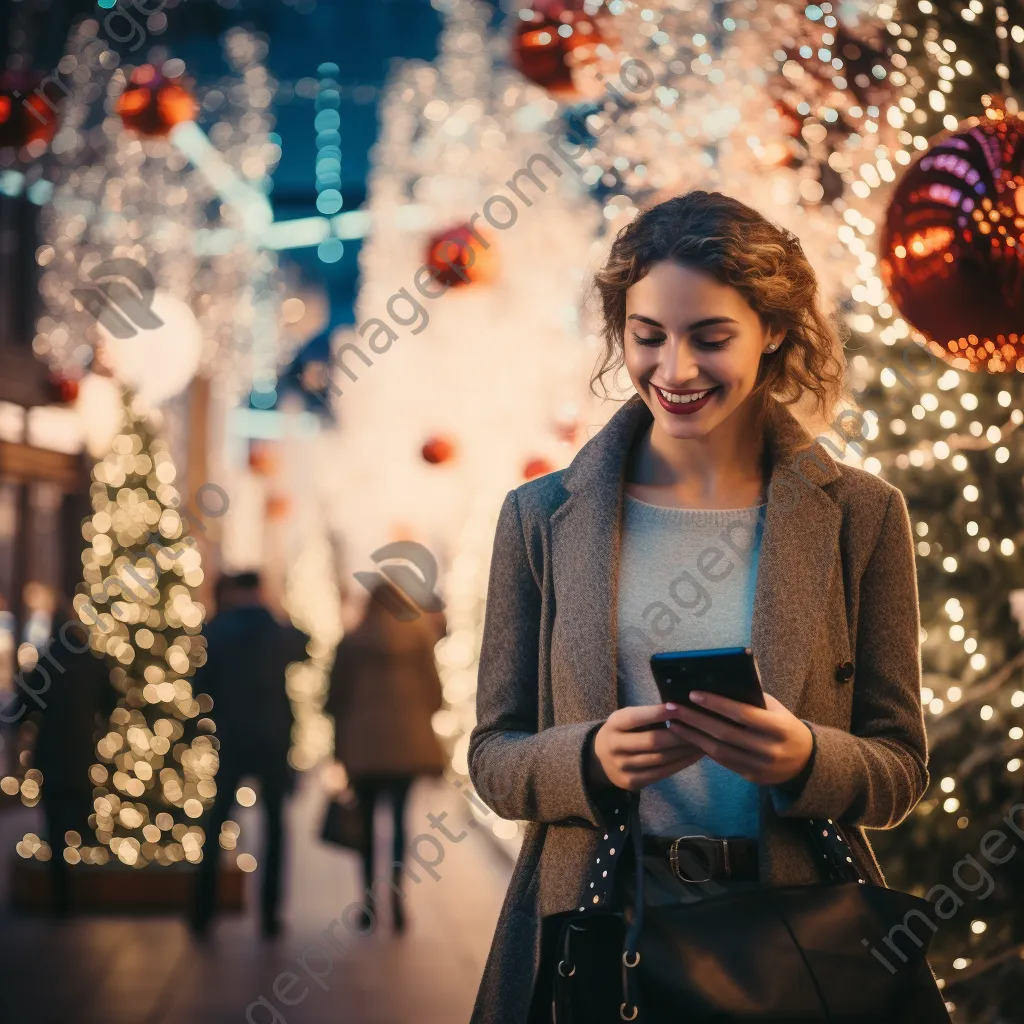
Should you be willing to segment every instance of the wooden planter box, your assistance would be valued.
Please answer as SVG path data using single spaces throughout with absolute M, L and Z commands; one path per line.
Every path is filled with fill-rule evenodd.
M 187 914 L 190 909 L 197 869 L 191 865 L 149 866 L 138 870 L 118 864 L 96 865 L 79 865 L 68 868 L 71 910 L 84 913 L 155 914 Z M 50 866 L 46 863 L 14 856 L 11 863 L 11 898 L 13 911 L 24 914 L 48 913 L 52 907 Z M 233 866 L 221 866 L 218 882 L 218 912 L 240 913 L 245 910 L 245 873 Z

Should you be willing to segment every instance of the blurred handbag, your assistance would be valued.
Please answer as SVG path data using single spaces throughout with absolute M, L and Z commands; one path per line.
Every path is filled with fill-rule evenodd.
M 847 842 L 833 820 L 806 822 L 829 878 L 818 885 L 771 887 L 713 895 L 695 903 L 643 906 L 643 846 L 637 799 L 615 809 L 587 890 L 590 899 L 577 911 L 545 918 L 554 940 L 548 952 L 552 987 L 551 1020 L 556 1024 L 682 1024 L 810 1024 L 949 1024 L 949 1015 L 926 958 L 931 932 L 927 900 L 864 881 L 853 865 Z M 633 900 L 625 900 L 625 886 L 614 886 L 614 868 L 630 846 L 635 870 Z M 896 935 L 896 956 L 882 943 Z
M 365 850 L 367 845 L 367 838 L 364 825 L 362 809 L 354 790 L 350 787 L 328 801 L 320 835 L 323 841 L 345 848 L 361 852 Z

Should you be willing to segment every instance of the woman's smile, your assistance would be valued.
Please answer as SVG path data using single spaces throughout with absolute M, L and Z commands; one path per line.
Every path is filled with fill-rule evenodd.
M 663 408 L 675 415 L 691 415 L 699 411 L 709 403 L 722 388 L 719 384 L 706 389 L 668 390 L 653 384 L 651 386 Z

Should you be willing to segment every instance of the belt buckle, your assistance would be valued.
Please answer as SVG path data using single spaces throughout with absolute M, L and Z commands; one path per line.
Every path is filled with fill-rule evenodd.
M 673 872 L 678 879 L 686 882 L 699 884 L 711 881 L 711 875 L 703 879 L 693 879 L 683 874 L 679 867 L 678 849 L 680 841 L 692 839 L 702 839 L 724 843 L 725 849 L 725 866 L 727 878 L 730 873 L 728 859 L 727 842 L 704 835 L 688 835 L 675 838 L 669 850 L 670 864 Z

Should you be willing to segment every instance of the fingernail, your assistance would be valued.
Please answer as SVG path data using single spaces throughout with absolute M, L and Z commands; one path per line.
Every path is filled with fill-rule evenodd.
M 703 703 L 705 698 L 704 694 L 700 692 L 691 692 L 690 699 L 698 703 Z
M 666 703 L 665 707 L 669 710 L 677 710 L 677 705 L 673 703 Z

